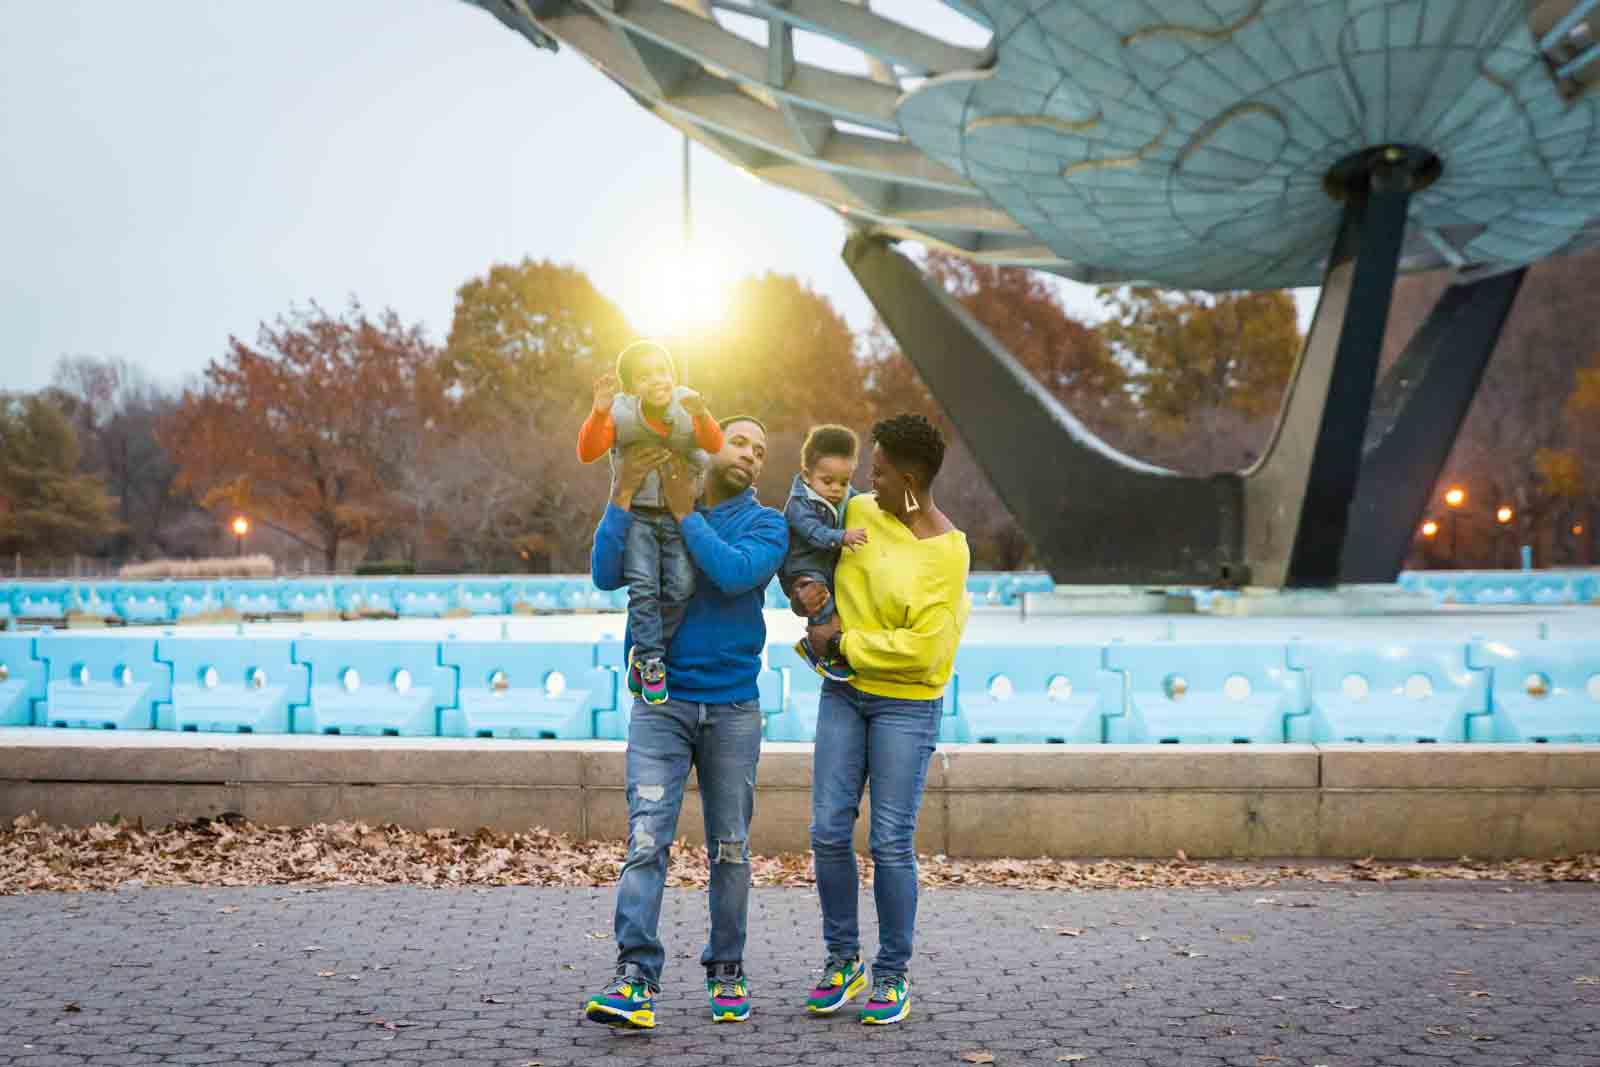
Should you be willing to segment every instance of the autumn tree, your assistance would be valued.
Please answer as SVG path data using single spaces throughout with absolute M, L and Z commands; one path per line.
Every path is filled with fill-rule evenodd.
M 1531 268 L 1508 318 L 1433 497 L 1439 502 L 1446 487 L 1459 484 L 1468 490 L 1468 506 L 1459 518 L 1458 562 L 1473 565 L 1493 561 L 1497 546 L 1501 563 L 1511 563 L 1511 543 L 1534 545 L 1536 560 L 1542 563 L 1571 558 L 1593 558 L 1592 543 L 1573 540 L 1592 537 L 1594 524 L 1581 518 L 1588 488 L 1573 495 L 1574 485 L 1593 487 L 1600 468 L 1600 457 L 1586 441 L 1594 413 L 1568 404 L 1581 388 L 1580 374 L 1600 351 L 1600 319 L 1593 314 L 1593 295 L 1600 272 L 1600 251 L 1593 250 L 1540 262 Z M 1396 356 L 1452 278 L 1447 271 L 1404 278 L 1396 287 L 1385 347 L 1386 359 Z M 1494 511 L 1503 504 L 1514 508 L 1515 520 L 1504 530 L 1494 520 Z
M 818 423 L 842 423 L 863 432 L 870 420 L 854 333 L 829 299 L 798 278 L 774 273 L 739 280 L 731 289 L 725 318 L 719 325 L 669 342 L 688 365 L 691 385 L 705 394 L 712 412 L 719 417 L 742 413 L 758 416 L 768 428 L 769 460 L 757 490 L 761 499 L 781 508 L 799 466 L 800 445 L 807 430 Z
M 209 540 L 215 524 L 193 521 L 203 513 L 189 494 L 176 489 L 177 466 L 157 437 L 157 426 L 177 405 L 177 396 L 153 382 L 140 368 L 126 360 L 82 355 L 61 357 L 56 364 L 48 393 L 68 416 L 82 446 L 81 470 L 101 478 L 114 502 L 121 529 L 104 547 L 106 554 L 121 558 L 160 555 L 200 554 Z
M 68 554 L 86 549 L 118 529 L 111 502 L 97 477 L 79 472 L 80 446 L 70 422 L 58 405 L 42 395 L 0 394 L 0 552 L 36 554 Z
M 447 431 L 433 462 L 417 470 L 405 490 L 428 516 L 451 550 L 476 568 L 496 568 L 511 563 L 536 569 L 581 570 L 606 494 L 603 480 L 589 475 L 575 457 L 576 434 L 591 404 L 593 379 L 611 367 L 619 351 L 636 336 L 618 307 L 577 267 L 525 258 L 519 265 L 498 264 L 459 287 L 441 368 L 452 401 Z
M 158 435 L 179 464 L 178 486 L 194 491 L 207 507 L 238 509 L 321 552 L 326 568 L 335 570 L 342 545 L 398 526 L 405 518 L 392 489 L 423 458 L 420 443 L 436 424 L 443 407 L 434 350 L 418 327 L 404 325 L 392 310 L 373 318 L 355 302 L 340 316 L 314 305 L 261 325 L 255 345 L 230 337 L 228 354 L 208 365 L 198 386 L 188 389 Z
M 951 253 L 929 252 L 924 265 L 931 276 L 1068 409 L 1098 431 L 1121 420 L 1127 404 L 1127 372 L 1096 332 L 1068 314 L 1052 281 L 1033 271 L 976 263 Z M 1024 536 L 971 452 L 881 321 L 869 333 L 863 355 L 867 392 L 876 418 L 908 410 L 926 415 L 944 428 L 951 444 L 939 482 L 939 504 L 966 533 L 979 569 L 1014 569 L 1028 565 L 1033 556 Z

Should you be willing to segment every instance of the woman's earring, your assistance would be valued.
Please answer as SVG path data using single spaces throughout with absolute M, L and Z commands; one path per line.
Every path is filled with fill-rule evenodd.
M 920 510 L 920 504 L 917 498 L 908 485 L 905 489 L 904 506 L 905 513 L 909 514 Z

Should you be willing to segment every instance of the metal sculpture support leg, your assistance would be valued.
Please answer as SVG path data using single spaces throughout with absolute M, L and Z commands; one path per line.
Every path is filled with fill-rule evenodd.
M 1362 451 L 1404 230 L 1413 172 L 1400 148 L 1401 155 L 1392 166 L 1379 162 L 1369 170 L 1367 184 L 1351 186 L 1312 325 L 1289 384 L 1277 425 L 1262 458 L 1244 474 L 1247 521 L 1245 551 L 1255 585 L 1327 588 L 1337 583 L 1350 510 L 1361 468 Z
M 1447 289 L 1377 389 L 1365 443 L 1363 462 L 1341 562 L 1341 582 L 1392 582 L 1398 574 L 1527 272 L 1525 268 Z
M 1287 393 L 1285 407 L 1264 457 L 1250 471 L 1207 478 L 1186 477 L 1119 454 L 1084 427 L 958 304 L 883 240 L 854 234 L 845 246 L 844 258 L 900 345 L 949 416 L 1056 581 L 1072 583 L 1205 583 L 1239 580 L 1269 586 L 1327 586 L 1336 583 L 1362 462 L 1362 452 L 1409 199 L 1419 168 L 1437 163 L 1400 147 L 1363 153 L 1341 177 L 1345 208 L 1315 319 Z
M 955 425 L 980 466 L 1023 529 L 1043 566 L 1060 582 L 1108 584 L 1210 582 L 1238 568 L 1240 482 L 1234 475 L 1211 480 L 1184 477 L 1124 456 L 1099 440 L 1047 391 L 953 299 L 885 241 L 856 234 L 846 243 L 844 257 L 901 347 Z

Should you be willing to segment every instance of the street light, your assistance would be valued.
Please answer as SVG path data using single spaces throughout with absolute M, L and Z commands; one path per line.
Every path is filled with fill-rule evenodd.
M 1444 499 L 1449 508 L 1450 531 L 1449 542 L 1449 554 L 1452 568 L 1459 567 L 1457 556 L 1457 528 L 1459 520 L 1457 512 L 1464 504 L 1467 498 L 1466 491 L 1459 486 L 1451 486 L 1444 495 Z
M 1514 515 L 1513 508 L 1503 505 L 1498 508 L 1496 515 L 1496 519 L 1502 526 L 1510 523 Z
M 1439 528 L 1438 523 L 1430 519 L 1421 524 L 1421 532 L 1424 537 L 1430 539 L 1436 536 Z
M 242 545 L 245 536 L 248 532 L 250 523 L 244 516 L 237 516 L 232 523 L 232 528 L 236 538 L 236 557 L 242 556 Z

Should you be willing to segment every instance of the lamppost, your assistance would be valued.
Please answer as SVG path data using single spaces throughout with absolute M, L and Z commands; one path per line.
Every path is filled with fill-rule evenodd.
M 242 547 L 243 541 L 249 529 L 249 522 L 244 516 L 237 516 L 232 523 L 232 529 L 236 538 L 236 557 L 242 556 Z
M 1431 518 L 1424 520 L 1420 527 L 1420 534 L 1429 545 L 1423 549 L 1423 557 L 1425 565 L 1432 566 L 1436 560 L 1431 548 L 1432 543 L 1439 531 L 1439 524 Z
M 1449 509 L 1449 552 L 1452 568 L 1459 568 L 1459 562 L 1457 556 L 1457 528 L 1459 520 L 1458 515 L 1459 509 L 1465 504 L 1467 497 L 1466 491 L 1459 486 L 1451 486 L 1444 495 L 1444 499 Z

